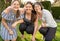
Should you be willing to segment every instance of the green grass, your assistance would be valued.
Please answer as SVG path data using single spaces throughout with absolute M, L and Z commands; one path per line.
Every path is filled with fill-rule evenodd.
M 19 26 L 17 28 L 18 36 L 17 41 L 31 41 L 32 35 L 30 34 L 26 34 L 28 33 L 24 32 L 25 34 L 25 39 L 21 39 L 21 33 L 20 33 L 18 28 Z M 60 41 L 60 23 L 57 23 L 58 25 L 55 38 L 54 37 L 53 41 Z M 35 38 L 36 36 L 36 41 L 45 41 L 41 39 L 42 37 L 42 35 L 38 32 L 37 31 Z M 0 41 L 3 41 L 1 37 L 0 36 Z

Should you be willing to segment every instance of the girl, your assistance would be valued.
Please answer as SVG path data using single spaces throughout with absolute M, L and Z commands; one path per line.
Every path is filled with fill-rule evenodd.
M 23 15 L 20 15 L 19 11 L 20 5 L 20 1 L 18 0 L 13 0 L 11 4 L 11 6 L 10 6 L 3 11 L 2 13 L 2 17 L 1 28 L 1 37 L 2 37 L 4 41 L 10 41 L 8 40 L 16 41 L 17 37 L 16 27 L 11 27 L 14 25 L 12 24 L 16 25 L 14 23 L 20 19 L 23 19 Z
M 42 23 L 39 29 L 39 32 L 42 33 L 45 38 L 45 41 L 52 41 L 52 40 L 55 36 L 57 25 L 54 19 L 53 18 L 52 14 L 47 10 L 45 8 L 44 10 L 42 4 L 38 2 L 37 1 L 34 5 L 34 8 L 39 17 L 39 18 L 42 22 Z
M 24 36 L 24 32 L 25 30 L 28 34 L 32 34 L 32 41 L 35 41 L 35 35 L 38 23 L 37 15 L 34 10 L 33 8 L 33 4 L 30 2 L 28 2 L 26 3 L 24 9 L 25 7 L 24 19 L 23 18 L 24 22 L 22 24 L 21 22 L 19 29 L 22 35 L 22 38 Z

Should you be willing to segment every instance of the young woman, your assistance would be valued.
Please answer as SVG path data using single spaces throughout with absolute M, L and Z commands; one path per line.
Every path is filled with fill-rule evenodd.
M 44 10 L 42 4 L 38 2 L 37 1 L 34 5 L 34 8 L 39 17 L 39 18 L 42 22 L 42 23 L 39 29 L 39 32 L 42 33 L 45 38 L 45 41 L 52 41 L 52 40 L 55 36 L 57 25 L 54 19 L 53 18 L 52 14 L 47 10 L 45 8 Z
M 24 32 L 25 30 L 28 34 L 32 34 L 32 41 L 35 41 L 35 35 L 38 23 L 37 15 L 33 9 L 33 4 L 30 2 L 28 2 L 26 3 L 24 9 L 25 7 L 24 19 L 23 18 L 24 22 L 22 24 L 21 22 L 19 29 L 22 35 L 22 38 L 24 36 Z
M 20 13 L 19 13 L 19 8 L 20 8 L 20 1 L 19 0 L 13 0 L 10 7 L 10 6 L 7 8 L 2 12 L 2 22 L 1 22 L 1 36 L 4 41 L 10 41 L 11 39 L 12 41 L 16 41 L 17 37 L 16 27 L 11 27 L 17 24 L 14 24 L 17 21 L 21 19 L 23 19 L 23 15 L 20 15 Z M 14 25 L 13 24 L 14 24 Z

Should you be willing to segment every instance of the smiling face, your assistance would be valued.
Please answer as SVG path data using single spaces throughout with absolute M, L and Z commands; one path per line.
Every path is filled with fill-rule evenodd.
M 25 5 L 26 14 L 27 13 L 31 13 L 31 12 L 33 9 L 32 5 L 28 3 L 28 4 Z
M 37 4 L 36 5 L 35 3 L 34 8 L 36 12 L 39 10 L 41 10 L 41 6 Z
M 18 1 L 14 1 L 11 5 L 13 9 L 13 10 L 17 11 L 20 7 L 20 5 Z

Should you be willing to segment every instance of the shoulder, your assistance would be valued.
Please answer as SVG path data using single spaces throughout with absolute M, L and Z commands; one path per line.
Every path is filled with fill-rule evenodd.
M 50 13 L 50 11 L 46 9 L 43 9 L 42 12 L 49 13 Z
M 19 8 L 20 14 L 23 14 L 24 12 L 24 8 Z
M 4 13 L 7 14 L 10 12 L 11 8 L 11 6 L 9 6 L 2 12 L 6 12 Z
M 44 15 L 51 15 L 51 12 L 49 10 L 43 9 L 42 12 Z

